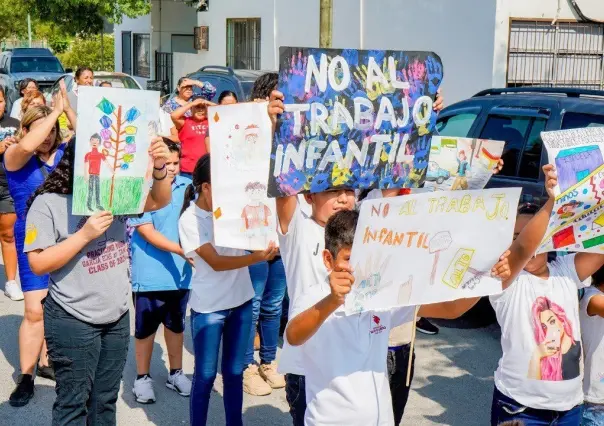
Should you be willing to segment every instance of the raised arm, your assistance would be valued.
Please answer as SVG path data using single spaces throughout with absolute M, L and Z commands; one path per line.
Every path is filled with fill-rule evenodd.
M 602 254 L 582 252 L 575 255 L 575 267 L 578 278 L 582 281 L 584 281 L 590 277 L 601 268 L 604 264 L 604 255 Z
M 68 95 L 65 84 L 64 79 L 62 79 L 59 83 L 60 90 L 60 94 L 63 99 L 63 110 L 65 113 L 70 124 L 72 129 L 76 132 L 77 124 L 77 117 L 76 113 L 73 109 L 70 104 Z
M 262 251 L 256 251 L 250 254 L 239 256 L 227 256 L 221 255 L 216 252 L 215 248 L 211 243 L 207 243 L 195 250 L 195 251 L 210 267 L 216 271 L 221 271 L 234 270 L 247 267 L 259 262 L 271 260 L 278 254 L 278 249 L 272 241 L 266 250 Z
M 158 210 L 168 205 L 171 200 L 172 194 L 171 182 L 167 178 L 166 160 L 169 156 L 169 151 L 167 146 L 161 137 L 157 137 L 152 142 L 149 152 L 154 161 L 153 180 L 153 184 L 146 201 L 144 208 L 145 212 Z
M 418 313 L 418 316 L 427 318 L 450 319 L 455 319 L 460 317 L 474 306 L 480 299 L 480 297 L 476 297 L 472 298 L 460 299 L 453 301 L 443 302 L 432 304 L 426 304 L 421 306 Z
M 178 108 L 171 113 L 171 118 L 177 131 L 179 131 L 184 125 L 185 119 L 185 115 L 194 105 L 197 100 L 196 101 L 190 102 Z

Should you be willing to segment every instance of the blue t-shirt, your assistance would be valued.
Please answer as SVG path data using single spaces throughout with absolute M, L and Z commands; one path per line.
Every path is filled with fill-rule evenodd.
M 185 289 L 189 289 L 192 273 L 192 267 L 180 256 L 157 248 L 143 239 L 139 233 L 135 230 L 132 236 L 131 246 L 132 254 L 132 286 L 134 292 L 159 291 Z M 144 214 L 139 218 L 129 219 L 129 225 L 135 227 L 146 224 L 152 224 L 156 230 L 171 241 L 178 243 L 179 237 L 178 222 L 184 199 L 184 195 L 187 185 L 191 183 L 190 179 L 177 175 L 172 185 L 172 196 L 170 204 L 160 210 Z
M 465 177 L 467 172 L 469 168 L 469 165 L 467 161 L 466 160 L 462 161 L 459 159 L 457 159 L 458 165 L 458 176 L 461 177 Z

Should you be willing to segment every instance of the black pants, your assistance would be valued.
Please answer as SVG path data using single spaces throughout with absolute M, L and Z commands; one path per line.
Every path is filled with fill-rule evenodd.
M 100 175 L 89 175 L 88 187 L 87 206 L 89 210 L 93 210 L 97 208 L 101 207 L 100 196 Z
M 306 406 L 305 383 L 305 376 L 303 376 L 292 374 L 285 374 L 286 386 L 286 398 L 290 408 L 290 415 L 292 416 L 293 426 L 304 426 L 304 421 Z
M 410 344 L 407 344 L 393 350 L 388 350 L 387 359 L 387 366 L 395 423 L 398 426 L 402 419 L 407 401 L 409 396 L 410 386 L 406 386 L 407 372 L 409 360 L 411 352 Z M 415 359 L 415 355 L 413 352 L 413 357 L 411 370 L 410 385 L 413 378 Z
M 116 403 L 128 350 L 130 328 L 128 311 L 116 322 L 100 325 L 89 324 L 74 317 L 62 308 L 49 295 L 44 304 L 44 320 L 45 336 L 48 348 L 48 354 L 54 365 L 56 380 L 56 399 L 53 406 L 52 425 L 96 425 L 103 426 L 116 425 Z

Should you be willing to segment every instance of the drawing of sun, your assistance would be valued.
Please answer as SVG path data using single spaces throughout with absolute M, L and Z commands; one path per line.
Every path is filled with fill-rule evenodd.
M 354 266 L 355 276 L 355 285 L 348 297 L 352 299 L 354 312 L 361 312 L 365 311 L 365 304 L 373 298 L 379 292 L 392 285 L 394 281 L 384 280 L 380 271 L 386 270 L 390 261 L 390 257 L 383 259 L 380 257 L 374 258 L 370 256 L 363 263 L 359 262 Z

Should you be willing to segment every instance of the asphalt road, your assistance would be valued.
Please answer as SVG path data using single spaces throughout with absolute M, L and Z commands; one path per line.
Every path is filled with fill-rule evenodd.
M 499 332 L 495 326 L 473 329 L 442 328 L 438 336 L 419 336 L 416 345 L 417 366 L 410 397 L 402 424 L 411 426 L 444 425 L 482 426 L 488 424 L 493 384 L 493 373 L 500 355 Z M 54 383 L 39 377 L 36 381 L 36 394 L 28 406 L 17 409 L 8 405 L 8 399 L 19 371 L 18 350 L 18 332 L 23 310 L 23 302 L 13 302 L 0 293 L 0 401 L 0 426 L 45 426 L 51 424 L 51 411 L 54 398 Z M 132 340 L 117 406 L 118 425 L 188 425 L 188 400 L 167 389 L 164 385 L 167 374 L 167 353 L 162 338 L 158 336 L 154 349 L 151 373 L 155 380 L 157 403 L 150 405 L 140 405 L 134 400 L 131 389 L 136 374 Z M 291 425 L 284 390 L 279 390 L 266 397 L 244 396 L 244 424 L 252 426 L 268 426 Z M 224 425 L 224 415 L 222 402 L 222 383 L 219 375 L 216 382 L 210 405 L 209 425 Z M 189 330 L 185 336 L 184 368 L 187 375 L 193 371 L 193 352 Z

